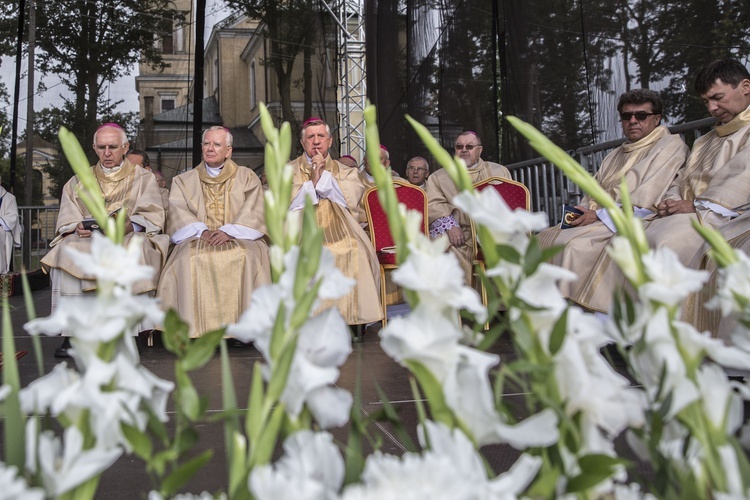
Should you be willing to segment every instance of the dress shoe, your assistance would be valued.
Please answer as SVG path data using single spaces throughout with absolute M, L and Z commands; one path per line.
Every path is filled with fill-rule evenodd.
M 62 342 L 55 351 L 54 356 L 58 358 L 70 358 L 68 351 L 71 347 L 70 337 L 64 337 Z

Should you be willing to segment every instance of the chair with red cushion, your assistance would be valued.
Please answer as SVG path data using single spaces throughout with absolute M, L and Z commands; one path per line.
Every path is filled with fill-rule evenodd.
M 530 210 L 530 194 L 528 188 L 522 183 L 509 179 L 498 177 L 490 177 L 474 184 L 474 188 L 480 192 L 485 189 L 492 188 L 496 190 L 507 204 L 511 210 L 519 209 Z M 479 266 L 484 272 L 485 266 L 482 252 L 478 245 L 475 228 L 472 221 L 471 229 L 474 248 L 474 253 L 473 266 Z M 479 282 L 480 291 L 482 300 L 485 307 L 487 306 L 487 293 L 480 279 Z M 484 328 L 488 328 L 487 324 Z
M 396 269 L 398 265 L 396 260 L 395 245 L 389 228 L 387 215 L 380 203 L 378 197 L 377 187 L 372 187 L 363 194 L 363 202 L 369 227 L 370 238 L 375 249 L 380 269 L 381 295 L 381 302 L 383 314 L 383 327 L 387 324 L 386 282 L 386 271 Z M 416 210 L 422 214 L 422 229 L 424 234 L 428 234 L 427 197 L 424 190 L 407 182 L 394 178 L 393 183 L 398 200 L 411 210 Z

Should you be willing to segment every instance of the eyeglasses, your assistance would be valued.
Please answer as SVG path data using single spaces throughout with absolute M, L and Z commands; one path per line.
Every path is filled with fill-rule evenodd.
M 651 113 L 643 111 L 636 112 L 624 112 L 620 113 L 620 119 L 623 121 L 630 121 L 633 116 L 640 122 L 645 120 L 648 116 L 657 115 L 657 113 Z
M 456 144 L 455 146 L 455 150 L 460 151 L 464 149 L 468 151 L 472 151 L 475 147 L 481 147 L 481 145 L 479 144 L 465 144 L 467 145 L 460 144 Z
M 106 150 L 114 151 L 124 146 L 125 145 L 95 145 L 95 148 L 99 151 L 104 152 L 108 151 Z
M 424 167 L 408 166 L 407 165 L 406 170 L 409 171 L 419 172 L 422 171 L 427 171 L 428 169 Z

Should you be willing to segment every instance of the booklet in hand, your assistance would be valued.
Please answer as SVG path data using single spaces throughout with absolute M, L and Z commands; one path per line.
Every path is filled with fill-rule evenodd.
M 569 205 L 563 205 L 563 213 L 561 222 L 560 227 L 562 229 L 567 229 L 573 227 L 569 224 L 574 221 L 584 213 L 573 206 Z
M 83 229 L 91 231 L 97 230 L 98 231 L 103 232 L 102 228 L 99 225 L 95 219 L 91 218 L 87 218 L 82 221 Z
M 82 220 L 83 229 L 91 231 L 96 230 L 103 233 L 103 229 L 99 225 L 97 221 L 93 218 L 86 218 Z M 112 211 L 107 215 L 110 217 L 116 217 L 121 208 L 119 208 Z

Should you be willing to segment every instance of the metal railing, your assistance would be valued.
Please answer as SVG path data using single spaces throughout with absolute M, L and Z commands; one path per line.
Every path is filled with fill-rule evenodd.
M 528 187 L 531 195 L 531 210 L 537 212 L 545 212 L 548 216 L 549 225 L 557 224 L 561 217 L 563 204 L 578 204 L 583 196 L 581 190 L 558 169 L 543 157 L 507 165 L 513 179 L 523 183 Z M 592 175 L 597 171 L 605 156 L 612 150 L 625 142 L 625 138 L 576 149 L 568 153 L 574 158 Z M 692 139 L 690 144 L 717 122 L 712 118 L 706 118 L 669 127 L 670 132 Z
M 32 271 L 40 268 L 40 260 L 49 251 L 49 244 L 55 236 L 56 221 L 59 210 L 59 206 L 19 206 L 19 220 L 23 225 L 23 230 L 20 247 L 15 247 L 13 262 L 13 271 L 19 271 L 23 268 Z

